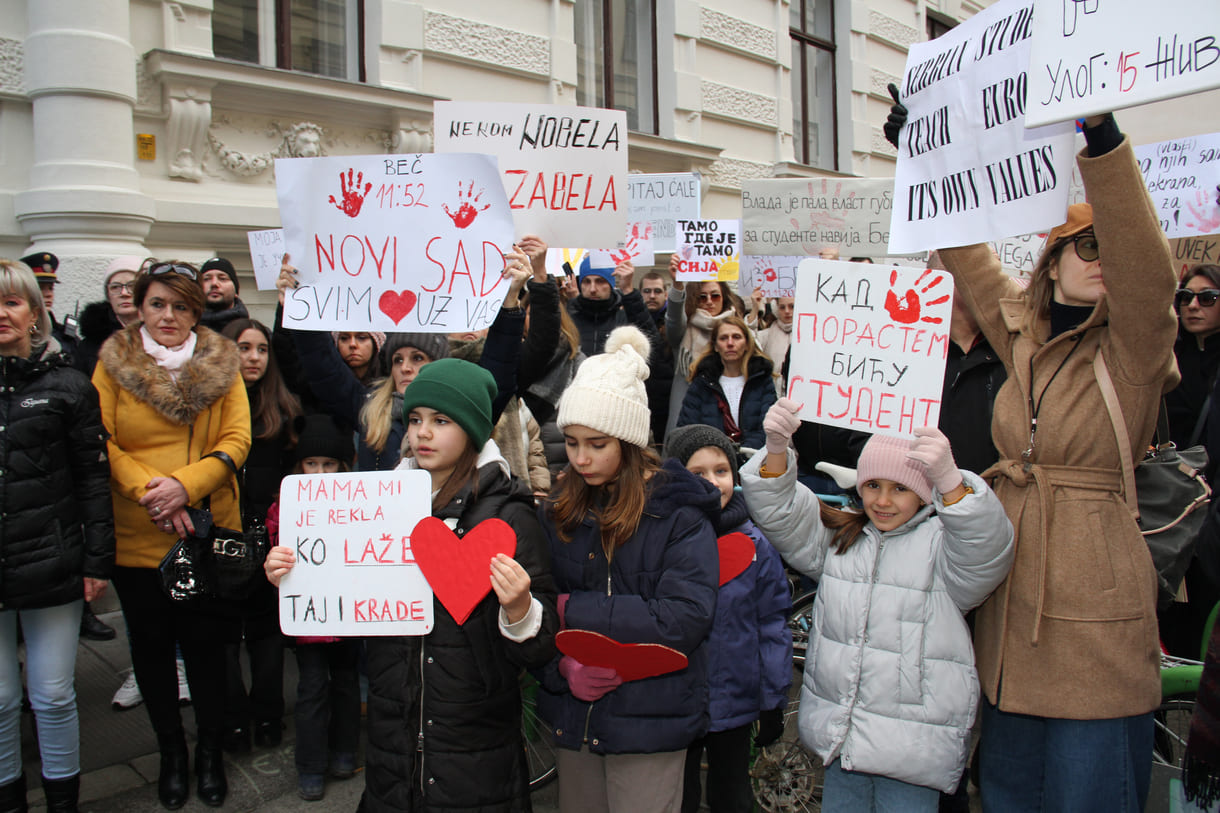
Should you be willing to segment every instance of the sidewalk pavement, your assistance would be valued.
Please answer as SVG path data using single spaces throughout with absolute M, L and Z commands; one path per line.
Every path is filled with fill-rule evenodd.
M 155 791 L 160 759 L 147 713 L 142 704 L 124 712 L 112 709 L 111 700 L 131 665 L 123 619 L 112 588 L 92 606 L 100 618 L 118 631 L 115 640 L 103 642 L 81 640 L 77 654 L 76 680 L 81 742 L 81 813 L 155 813 L 162 810 Z M 282 745 L 274 748 L 254 748 L 250 754 L 224 755 L 229 791 L 222 811 L 249 811 L 327 813 L 334 811 L 355 811 L 364 787 L 363 771 L 348 780 L 328 780 L 325 799 L 310 804 L 298 798 L 293 753 L 293 719 L 297 678 L 295 659 L 290 653 L 285 659 L 286 728 Z M 32 813 L 45 812 L 33 716 L 22 714 L 22 753 Z M 557 809 L 555 783 L 533 794 L 534 809 L 543 813 L 552 813 Z M 192 708 L 183 707 L 182 715 L 193 760 L 195 726 Z M 190 797 L 183 811 L 189 813 L 212 810 L 196 799 L 192 772 Z

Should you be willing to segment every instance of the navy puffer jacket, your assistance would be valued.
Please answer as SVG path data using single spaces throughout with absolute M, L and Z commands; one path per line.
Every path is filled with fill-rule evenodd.
M 610 563 L 602 549 L 598 527 L 590 516 L 578 529 L 569 543 L 560 541 L 547 505 L 541 509 L 543 529 L 549 540 L 557 592 L 571 594 L 565 609 L 565 627 L 595 631 L 623 643 L 660 643 L 689 656 L 686 670 L 626 683 L 592 704 L 572 696 L 565 678 L 558 671 L 558 656 L 540 675 L 539 711 L 551 726 L 558 746 L 577 751 L 585 742 L 593 753 L 656 753 L 683 749 L 708 730 L 707 637 L 715 611 L 718 577 L 716 537 L 710 521 L 719 513 L 719 491 L 671 460 L 652 478 L 644 513 L 636 534 L 616 550 Z
M 768 410 L 777 399 L 772 373 L 773 369 L 770 360 L 756 354 L 750 360 L 739 408 L 738 426 L 742 433 L 739 443 L 743 447 L 756 450 L 765 447 L 765 434 L 762 423 Z M 726 398 L 718 380 L 724 372 L 723 361 L 713 352 L 700 361 L 686 394 L 676 426 L 703 424 L 727 433 L 720 405 Z
M 0 610 L 43 608 L 60 605 L 83 598 L 83 577 L 110 579 L 115 549 L 108 457 L 97 392 L 83 373 L 73 369 L 53 338 L 36 358 L 0 357 L 0 489 Z

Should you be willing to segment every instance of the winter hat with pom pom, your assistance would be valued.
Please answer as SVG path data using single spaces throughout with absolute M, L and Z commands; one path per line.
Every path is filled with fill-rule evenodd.
M 562 430 L 571 425 L 585 426 L 638 447 L 647 446 L 649 437 L 650 415 L 644 383 L 650 373 L 647 363 L 651 348 L 647 337 L 636 327 L 626 326 L 615 329 L 609 336 L 603 353 L 587 359 L 579 368 L 571 384 L 564 393 L 559 404 L 557 425 Z

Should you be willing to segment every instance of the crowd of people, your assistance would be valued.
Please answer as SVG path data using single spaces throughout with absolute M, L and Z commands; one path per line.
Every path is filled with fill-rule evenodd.
M 824 811 L 966 809 L 964 774 L 978 712 L 982 799 L 986 810 L 1141 810 L 1148 793 L 1160 646 L 1197 648 L 1207 607 L 1156 615 L 1156 574 L 1122 490 L 1121 459 L 1141 460 L 1165 393 L 1173 438 L 1180 446 L 1211 441 L 1220 355 L 1220 266 L 1201 265 L 1176 278 L 1128 140 L 1108 114 L 1086 119 L 1080 168 L 1091 204 L 1072 205 L 1049 238 L 1027 287 L 1005 274 L 987 245 L 943 249 L 930 259 L 952 273 L 956 291 L 939 426 L 917 427 L 912 438 L 870 436 L 807 422 L 786 394 L 794 300 L 739 296 L 727 282 L 681 283 L 662 271 L 600 266 L 592 253 L 562 278 L 547 275 L 544 240 L 526 235 L 506 253 L 501 307 L 488 330 L 458 334 L 299 331 L 280 326 L 284 293 L 299 282 L 287 255 L 278 278 L 280 305 L 272 328 L 249 316 L 230 260 L 191 263 L 120 256 L 107 269 L 102 294 L 71 326 L 52 321 L 53 255 L 0 261 L 0 665 L 0 812 L 26 810 L 19 719 L 24 681 L 36 724 L 48 810 L 76 811 L 81 759 L 72 669 L 89 602 L 113 583 L 122 607 L 134 670 L 121 707 L 143 700 L 160 752 L 157 798 L 171 811 L 195 796 L 210 807 L 226 801 L 224 753 L 278 745 L 283 737 L 285 651 L 294 651 L 300 675 L 294 709 L 298 795 L 312 802 L 359 769 L 362 696 L 367 705 L 364 812 L 439 808 L 530 809 L 519 681 L 530 672 L 556 747 L 561 811 L 750 811 L 750 751 L 780 738 L 791 693 L 790 584 L 801 576 L 817 585 L 799 708 L 800 739 L 825 764 Z M 439 603 L 427 636 L 284 638 L 275 587 L 297 562 L 293 548 L 277 544 L 280 483 L 286 475 L 399 469 L 428 472 L 431 513 L 460 537 L 491 517 L 509 523 L 517 551 L 488 561 L 489 594 L 460 622 Z M 170 599 L 157 566 L 203 505 L 226 528 L 264 522 L 271 536 L 263 581 L 242 601 Z M 594 631 L 622 643 L 662 644 L 684 655 L 686 667 L 637 681 L 557 651 L 559 630 Z M 843 492 L 824 465 L 855 470 L 854 508 L 838 509 L 815 496 Z M 745 569 L 725 577 L 718 566 L 725 541 L 748 546 Z M 1107 370 L 1130 449 L 1119 447 L 1098 368 Z M 198 734 L 191 761 L 179 702 L 184 678 Z M 1201 601 L 1220 592 L 1195 570 L 1189 591 Z M 17 662 L 19 629 L 25 641 L 24 678 Z

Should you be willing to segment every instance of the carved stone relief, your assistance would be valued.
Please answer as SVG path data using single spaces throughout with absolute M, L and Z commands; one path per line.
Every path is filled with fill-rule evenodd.
M 700 20 L 701 38 L 710 41 L 754 54 L 768 61 L 776 61 L 776 33 L 769 29 L 757 26 L 735 17 L 703 7 Z
M 744 180 L 748 180 L 772 177 L 772 168 L 770 164 L 729 158 L 720 158 L 713 162 L 707 172 L 713 185 L 725 187 L 740 187 Z
M 876 10 L 869 10 L 868 32 L 872 35 L 900 46 L 907 47 L 916 42 L 922 41 L 923 38 L 918 30 Z
M 272 167 L 276 158 L 299 157 L 317 157 L 327 154 L 323 145 L 324 131 L 319 125 L 309 122 L 300 122 L 285 128 L 277 122 L 272 122 L 267 132 L 267 136 L 279 138 L 279 145 L 270 151 L 250 153 L 243 152 L 226 145 L 212 131 L 208 131 L 208 140 L 222 167 L 229 172 L 240 177 L 251 177 L 262 174 Z
M 24 94 L 23 68 L 24 64 L 23 41 L 15 39 L 0 38 L 0 91 L 11 93 Z
M 211 119 L 211 86 L 171 85 L 166 86 L 166 94 L 169 111 L 167 126 L 167 135 L 169 151 L 169 164 L 168 169 L 170 177 L 196 182 L 202 180 L 205 138 Z
M 428 50 L 500 67 L 544 75 L 550 75 L 550 42 L 545 38 L 531 35 L 466 19 L 429 11 L 425 15 L 425 46 Z
M 715 114 L 735 119 L 748 121 L 772 127 L 776 125 L 778 120 L 776 100 L 772 97 L 704 80 L 701 84 L 702 112 Z

